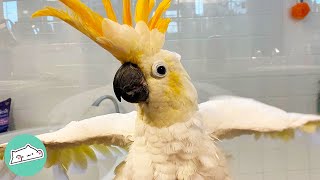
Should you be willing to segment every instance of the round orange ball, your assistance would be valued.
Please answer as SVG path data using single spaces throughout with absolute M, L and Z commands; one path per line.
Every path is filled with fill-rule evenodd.
M 310 8 L 308 4 L 309 3 L 303 2 L 299 3 L 296 4 L 296 5 L 291 8 L 291 14 L 293 18 L 299 20 L 303 19 L 307 16 L 310 11 Z

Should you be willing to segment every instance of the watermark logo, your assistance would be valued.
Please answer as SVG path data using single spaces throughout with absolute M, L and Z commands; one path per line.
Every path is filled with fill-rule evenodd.
M 4 160 L 9 169 L 15 174 L 19 176 L 32 176 L 41 171 L 45 164 L 47 156 L 45 147 L 43 143 L 39 139 L 34 136 L 24 134 L 26 135 L 20 135 L 15 137 L 10 141 L 6 147 Z

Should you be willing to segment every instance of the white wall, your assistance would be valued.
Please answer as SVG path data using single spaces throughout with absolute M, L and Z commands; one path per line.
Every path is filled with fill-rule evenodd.
M 303 21 L 298 22 L 293 20 L 289 17 L 288 8 L 297 1 L 289 0 L 284 1 L 272 0 L 246 0 L 234 2 L 240 2 L 242 13 L 235 13 L 228 11 L 228 3 L 232 1 L 209 1 L 204 7 L 204 16 L 199 17 L 186 12 L 195 8 L 194 3 L 182 6 L 181 9 L 186 16 L 178 19 L 183 32 L 177 35 L 167 36 L 171 39 L 178 38 L 167 43 L 168 47 L 177 51 L 183 55 L 186 66 L 194 80 L 196 80 L 214 83 L 239 95 L 244 96 L 253 97 L 263 101 L 291 111 L 308 112 L 315 112 L 316 108 L 316 95 L 318 90 L 319 72 L 319 56 L 318 52 L 319 44 L 319 15 L 316 11 L 312 13 Z M 176 45 L 176 49 L 171 47 Z

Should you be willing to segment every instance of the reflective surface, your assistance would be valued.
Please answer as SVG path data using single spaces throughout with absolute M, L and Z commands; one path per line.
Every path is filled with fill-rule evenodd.
M 289 8 L 298 1 L 294 0 L 173 0 L 172 5 L 166 16 L 172 18 L 167 35 L 166 49 L 177 52 L 182 55 L 183 64 L 192 78 L 199 93 L 199 102 L 206 101 L 210 96 L 231 94 L 254 98 L 269 104 L 291 111 L 314 114 L 317 110 L 317 100 L 320 76 L 320 0 L 308 0 L 312 11 L 304 21 L 293 21 L 289 15 Z M 12 0 L 0 2 L 0 98 L 4 99 L 9 97 L 13 99 L 11 129 L 20 129 L 46 127 L 44 131 L 50 130 L 52 126 L 97 115 L 114 112 L 113 102 L 105 101 L 95 110 L 91 105 L 97 98 L 106 95 L 113 95 L 112 84 L 114 75 L 120 64 L 107 52 L 93 43 L 86 37 L 69 26 L 55 18 L 49 17 L 31 19 L 31 13 L 47 5 L 59 7 L 60 3 L 55 0 Z M 223 146 L 233 155 L 232 162 L 233 173 L 240 179 L 251 180 L 269 179 L 312 180 L 320 179 L 319 135 L 313 136 L 302 136 L 287 144 L 279 141 L 262 140 L 254 143 L 251 137 L 246 136 L 230 141 L 224 141 Z M 100 0 L 85 0 L 84 2 L 104 16 L 105 12 Z M 112 0 L 119 18 L 121 11 L 122 1 Z M 120 111 L 125 112 L 134 109 L 131 104 L 120 104 Z

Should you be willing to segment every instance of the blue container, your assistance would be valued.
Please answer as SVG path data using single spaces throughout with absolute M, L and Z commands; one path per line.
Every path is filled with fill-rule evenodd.
M 8 130 L 9 124 L 9 118 L 11 102 L 11 98 L 8 99 L 4 101 L 0 102 L 0 133 L 5 132 Z

